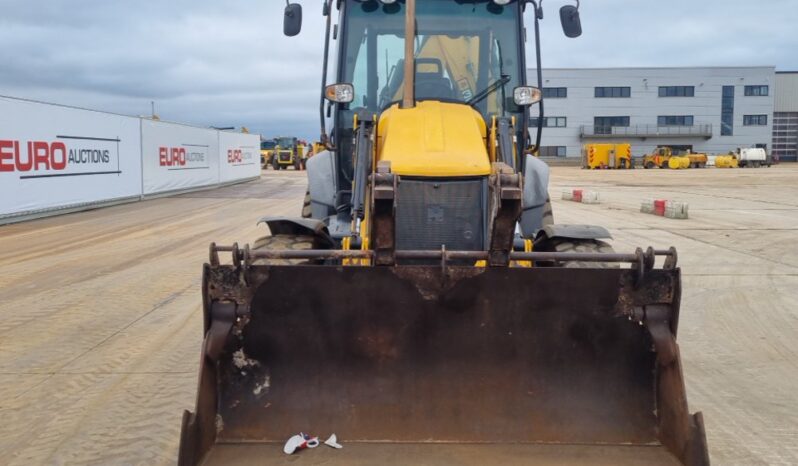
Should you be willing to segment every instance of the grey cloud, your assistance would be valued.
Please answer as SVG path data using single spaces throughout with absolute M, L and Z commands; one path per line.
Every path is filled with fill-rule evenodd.
M 165 119 L 203 125 L 242 125 L 266 135 L 294 134 L 307 138 L 317 138 L 318 105 L 323 39 L 321 0 L 302 0 L 305 20 L 302 35 L 290 39 L 282 36 L 282 10 L 285 3 L 280 0 L 174 1 L 53 0 L 0 0 L 0 93 L 127 114 L 148 114 L 151 100 L 155 100 L 158 113 Z M 798 38 L 793 31 L 798 19 L 798 7 L 793 0 L 749 1 L 709 0 L 696 1 L 582 0 L 583 37 L 567 40 L 559 29 L 557 10 L 566 0 L 546 0 L 542 34 L 544 67 L 727 65 L 771 64 L 783 69 L 798 69 Z M 533 63 L 532 44 L 529 33 L 528 62 Z

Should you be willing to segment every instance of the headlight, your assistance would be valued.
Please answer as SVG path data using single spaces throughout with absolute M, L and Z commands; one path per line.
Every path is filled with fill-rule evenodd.
M 396 2 L 396 0 L 380 0 L 380 2 L 387 5 L 392 4 Z
M 512 1 L 510 0 L 493 0 L 493 1 L 495 4 L 503 6 L 508 4 Z
M 354 99 L 354 89 L 352 84 L 346 83 L 331 84 L 325 88 L 325 98 L 333 102 L 342 103 L 351 103 Z
M 540 89 L 530 86 L 519 86 L 514 89 L 513 96 L 515 104 L 521 106 L 528 106 L 538 102 L 541 100 L 542 96 Z

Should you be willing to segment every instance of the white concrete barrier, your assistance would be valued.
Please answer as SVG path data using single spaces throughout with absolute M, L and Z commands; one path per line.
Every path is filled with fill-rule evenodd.
M 562 199 L 586 204 L 600 204 L 600 196 L 598 192 L 594 191 L 578 189 L 571 189 L 567 190 L 562 190 Z
M 659 199 L 645 199 L 641 204 L 640 212 L 647 213 L 674 219 L 689 219 L 689 207 L 688 203 L 684 202 Z

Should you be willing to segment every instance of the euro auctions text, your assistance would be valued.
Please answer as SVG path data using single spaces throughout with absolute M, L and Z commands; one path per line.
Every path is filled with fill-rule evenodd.
M 97 172 L 107 173 L 112 166 L 116 166 L 117 147 L 118 139 L 69 137 L 63 136 L 60 140 L 48 141 L 25 141 L 5 139 L 0 139 L 0 172 L 14 172 L 45 175 L 52 174 L 93 174 Z

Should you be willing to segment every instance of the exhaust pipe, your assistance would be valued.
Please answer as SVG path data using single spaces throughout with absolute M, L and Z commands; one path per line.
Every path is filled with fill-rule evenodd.
M 405 50 L 404 73 L 404 90 L 401 108 L 413 108 L 415 105 L 414 83 L 415 79 L 415 64 L 414 55 L 415 33 L 415 0 L 406 0 L 405 31 Z

